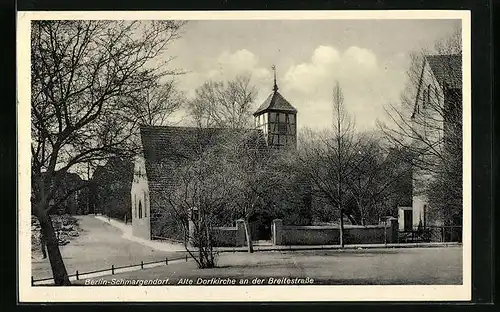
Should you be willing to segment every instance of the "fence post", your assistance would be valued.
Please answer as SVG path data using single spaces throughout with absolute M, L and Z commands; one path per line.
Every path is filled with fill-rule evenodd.
M 283 221 L 280 219 L 274 219 L 272 224 L 273 234 L 273 245 L 282 245 L 283 235 Z
M 384 221 L 384 244 L 386 248 L 387 246 L 387 217 Z
M 144 264 L 142 260 L 141 262 L 141 269 L 145 268 L 144 267 Z
M 114 265 L 111 266 L 112 275 L 114 275 Z
M 34 278 L 35 277 L 31 276 L 31 285 L 34 286 Z
M 166 256 L 165 260 L 165 264 L 168 265 L 168 258 Z
M 185 259 L 186 263 L 188 260 L 188 256 L 186 254 Z
M 79 280 L 79 273 L 77 269 L 76 272 L 76 280 Z

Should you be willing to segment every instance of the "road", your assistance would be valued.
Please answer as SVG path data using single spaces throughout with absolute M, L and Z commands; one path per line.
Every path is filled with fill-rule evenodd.
M 137 264 L 143 261 L 149 261 L 164 260 L 166 256 L 170 259 L 185 254 L 178 252 L 167 252 L 151 248 L 139 243 L 131 241 L 123 237 L 123 232 L 116 228 L 89 215 L 76 217 L 82 230 L 79 237 L 74 240 L 69 244 L 60 248 L 68 273 L 73 275 L 78 269 L 79 273 L 108 268 L 112 265 L 119 266 Z M 36 279 L 51 277 L 52 273 L 48 259 L 32 259 L 32 276 Z
M 267 252 L 257 252 L 250 254 L 240 252 L 220 254 L 218 268 L 212 269 L 198 269 L 193 261 L 185 263 L 180 263 L 99 278 L 104 280 L 119 279 L 169 279 L 169 283 L 176 284 L 180 278 L 196 280 L 200 277 L 212 278 L 213 277 L 245 279 L 253 279 L 257 277 L 266 279 L 286 277 L 293 278 L 313 278 L 315 284 L 360 285 L 387 285 L 391 284 L 404 285 L 457 285 L 462 284 L 462 247 L 435 247 L 431 248 L 406 248 L 351 250 Z M 78 282 L 83 284 L 85 280 Z

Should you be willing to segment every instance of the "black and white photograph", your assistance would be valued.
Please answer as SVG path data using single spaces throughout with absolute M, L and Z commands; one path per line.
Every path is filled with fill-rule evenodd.
M 325 12 L 320 13 L 233 13 L 131 12 L 127 15 L 108 13 L 26 13 L 20 21 L 18 37 L 19 101 L 19 204 L 19 276 L 22 296 L 40 301 L 118 300 L 122 301 L 202 299 L 295 300 L 310 298 L 317 300 L 464 300 L 470 298 L 470 31 L 470 15 L 461 11 Z

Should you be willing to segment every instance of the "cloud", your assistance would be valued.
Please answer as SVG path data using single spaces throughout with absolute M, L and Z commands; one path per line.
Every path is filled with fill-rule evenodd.
M 379 63 L 376 55 L 370 50 L 354 46 L 348 48 L 342 52 L 331 46 L 319 46 L 313 51 L 309 61 L 291 66 L 284 75 L 282 86 L 283 93 L 298 109 L 300 113 L 298 117 L 299 125 L 315 128 L 327 127 L 332 123 L 331 96 L 332 88 L 337 80 L 341 85 L 344 95 L 346 108 L 356 118 L 358 130 L 364 130 L 372 128 L 376 125 L 376 118 L 384 118 L 384 105 L 397 98 L 403 78 L 399 72 L 394 72 L 384 64 Z
M 398 99 L 404 80 L 404 73 L 399 72 L 389 63 L 380 62 L 373 51 L 356 46 L 352 46 L 342 51 L 332 46 L 322 45 L 312 51 L 308 61 L 292 65 L 278 72 L 278 84 L 282 95 L 293 105 L 298 109 L 298 125 L 317 129 L 330 127 L 332 121 L 331 94 L 335 81 L 339 81 L 344 93 L 345 103 L 348 110 L 355 118 L 358 130 L 374 129 L 376 118 L 385 118 L 384 106 L 390 102 Z M 250 74 L 252 78 L 252 83 L 258 91 L 256 107 L 271 93 L 272 79 L 272 73 L 270 69 L 261 65 L 256 55 L 247 49 L 241 49 L 234 51 L 224 51 L 216 57 L 203 61 L 203 67 L 184 76 L 181 83 L 183 89 L 187 92 L 188 96 L 194 96 L 194 90 L 208 80 L 221 80 L 226 81 L 243 74 Z
M 227 81 L 233 79 L 239 75 L 250 75 L 252 78 L 252 83 L 259 89 L 273 77 L 270 70 L 263 67 L 259 67 L 259 61 L 256 55 L 246 49 L 242 49 L 234 52 L 225 51 L 214 59 L 208 59 L 204 64 L 204 68 L 201 70 L 187 74 L 181 86 L 188 91 L 188 96 L 194 96 L 194 90 L 208 80 L 223 81 Z

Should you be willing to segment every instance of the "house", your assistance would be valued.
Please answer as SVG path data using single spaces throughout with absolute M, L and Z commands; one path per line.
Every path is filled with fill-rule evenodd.
M 140 126 L 140 136 L 142 148 L 142 154 L 137 157 L 134 163 L 134 174 L 131 188 L 132 234 L 145 239 L 167 239 L 180 242 L 184 241 L 183 223 L 188 220 L 180 221 L 174 210 L 168 208 L 169 204 L 165 199 L 165 195 L 172 191 L 176 185 L 175 172 L 186 162 L 194 159 L 216 143 L 220 136 L 237 131 L 253 134 L 265 148 L 295 148 L 297 143 L 296 134 L 296 120 L 297 110 L 279 93 L 275 78 L 273 91 L 257 110 L 254 114 L 255 120 L 255 129 L 206 128 L 162 126 Z M 261 237 L 259 233 L 267 232 L 270 236 L 271 216 L 254 216 L 257 221 L 253 230 L 258 238 L 270 238 L 265 235 Z
M 417 88 L 413 111 L 411 118 L 413 125 L 419 135 L 425 138 L 426 144 L 422 144 L 421 140 L 415 140 L 415 146 L 419 149 L 421 157 L 417 160 L 422 163 L 439 163 L 438 155 L 443 155 L 445 151 L 453 148 L 462 137 L 461 121 L 462 115 L 462 55 L 428 55 L 424 57 Z M 413 165 L 412 170 L 412 206 L 398 208 L 400 229 L 410 229 L 420 226 L 443 225 L 441 218 L 429 215 L 429 202 L 425 190 L 436 174 L 430 170 L 423 170 L 421 166 Z

